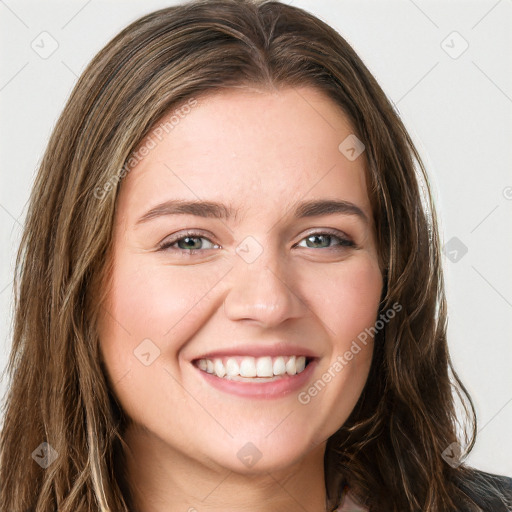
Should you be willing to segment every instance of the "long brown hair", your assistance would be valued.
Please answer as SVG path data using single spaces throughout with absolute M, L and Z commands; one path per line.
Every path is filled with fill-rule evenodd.
M 447 464 L 441 454 L 455 441 L 471 450 L 477 427 L 472 403 L 451 365 L 446 342 L 446 309 L 436 217 L 423 164 L 404 126 L 389 100 L 353 49 L 335 30 L 304 10 L 273 1 L 211 0 L 196 1 L 151 13 L 128 26 L 100 51 L 79 79 L 55 127 L 36 178 L 16 265 L 14 334 L 8 369 L 11 380 L 5 403 L 5 418 L 0 440 L 0 512 L 78 512 L 94 510 L 117 512 L 130 510 L 130 493 L 124 483 L 122 471 L 124 415 L 105 376 L 95 325 L 104 296 L 103 279 L 108 273 L 116 197 L 133 151 L 165 114 L 195 98 L 223 88 L 257 87 L 263 89 L 309 85 L 321 91 L 343 108 L 360 140 L 365 144 L 368 190 L 374 213 L 380 262 L 385 273 L 382 312 L 396 302 L 404 307 L 376 336 L 373 360 L 367 384 L 349 420 L 328 440 L 325 461 L 328 506 L 337 506 L 340 488 L 347 483 L 356 497 L 373 511 L 449 511 L 464 503 L 468 510 L 481 510 L 465 493 L 462 484 L 473 472 L 463 464 Z M 458 424 L 454 408 L 454 393 L 465 406 L 466 418 Z M 35 463 L 38 456 L 47 463 Z

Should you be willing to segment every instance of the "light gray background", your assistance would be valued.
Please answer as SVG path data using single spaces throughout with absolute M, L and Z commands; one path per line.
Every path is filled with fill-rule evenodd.
M 512 264 L 512 113 L 512 0 L 450 1 L 414 0 L 379 1 L 357 0 L 290 0 L 286 2 L 307 9 L 335 27 L 354 47 L 398 109 L 422 155 L 433 184 L 442 237 L 448 248 L 444 261 L 449 307 L 449 342 L 454 365 L 474 398 L 479 420 L 479 438 L 468 462 L 481 469 L 512 476 Z M 119 30 L 143 14 L 176 3 L 169 1 L 28 1 L 0 0 L 0 131 L 0 261 L 0 371 L 4 369 L 10 348 L 13 262 L 20 235 L 31 185 L 50 133 L 77 78 L 91 59 Z M 6 376 L 0 384 L 2 397 L 7 387 Z M 53 39 L 59 46 L 50 56 L 43 53 L 52 50 Z

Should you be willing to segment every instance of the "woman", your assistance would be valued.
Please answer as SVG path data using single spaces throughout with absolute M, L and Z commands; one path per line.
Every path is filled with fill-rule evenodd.
M 0 443 L 1 511 L 250 511 L 333 510 L 407 511 L 508 510 L 512 480 L 482 473 L 463 465 L 462 444 L 471 450 L 475 436 L 473 404 L 450 364 L 446 341 L 446 313 L 436 220 L 422 163 L 401 121 L 369 71 L 342 37 L 306 11 L 276 2 L 210 0 L 155 11 L 127 27 L 97 55 L 78 82 L 56 126 L 36 180 L 18 260 L 15 332 L 9 367 L 12 377 Z M 456 388 L 467 412 L 467 436 L 458 437 L 452 389 Z

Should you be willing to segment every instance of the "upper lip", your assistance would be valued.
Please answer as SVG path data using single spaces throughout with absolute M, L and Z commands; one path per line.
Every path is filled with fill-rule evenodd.
M 280 343 L 282 344 L 277 344 L 266 346 L 260 344 L 256 345 L 243 345 L 235 347 L 217 350 L 206 353 L 192 359 L 192 360 L 205 359 L 211 359 L 229 356 L 239 356 L 258 357 L 269 356 L 273 357 L 284 356 L 304 356 L 310 358 L 314 358 L 318 357 L 315 353 L 308 349 L 298 345 Z

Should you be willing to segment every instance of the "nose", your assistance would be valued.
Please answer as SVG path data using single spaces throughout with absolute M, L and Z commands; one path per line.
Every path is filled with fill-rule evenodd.
M 244 259 L 237 256 L 235 266 L 231 273 L 231 280 L 228 292 L 224 301 L 224 310 L 227 317 L 231 320 L 251 320 L 265 327 L 274 327 L 289 319 L 302 317 L 307 311 L 307 307 L 303 299 L 299 295 L 299 291 L 291 282 L 293 277 L 289 267 L 285 270 L 284 262 L 279 260 L 275 250 L 265 249 L 259 257 L 252 263 L 247 263 Z

